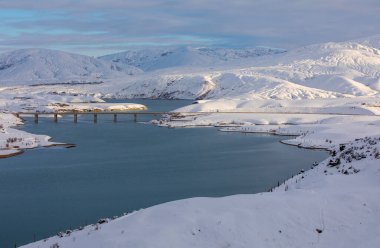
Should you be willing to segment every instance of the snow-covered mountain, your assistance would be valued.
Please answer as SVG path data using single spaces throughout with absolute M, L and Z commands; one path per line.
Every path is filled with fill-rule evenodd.
M 329 43 L 307 46 L 284 53 L 258 57 L 246 60 L 238 60 L 228 66 L 224 65 L 215 68 L 183 67 L 174 68 L 170 71 L 166 70 L 148 77 L 138 78 L 129 84 L 121 91 L 117 93 L 120 97 L 157 97 L 180 98 L 219 98 L 252 99 L 307 99 L 364 96 L 371 96 L 379 94 L 380 88 L 380 35 L 364 39 L 337 43 Z
M 285 52 L 281 50 L 263 48 L 246 50 L 193 48 L 189 47 L 171 48 L 159 48 L 127 52 L 96 58 L 48 50 L 36 49 L 21 50 L 0 55 L 0 82 L 7 85 L 41 83 L 69 82 L 75 80 L 87 82 L 104 81 L 102 85 L 89 85 L 84 88 L 89 92 L 101 94 L 108 97 L 129 98 L 158 98 L 209 99 L 225 98 L 242 99 L 311 99 L 365 96 L 374 96 L 380 93 L 380 35 L 363 39 L 336 43 L 327 43 L 307 46 Z
M 242 59 L 252 58 L 265 55 L 281 53 L 286 52 L 282 49 L 266 48 L 262 47 L 247 49 L 208 48 L 180 47 L 166 47 L 162 48 L 153 48 L 136 50 L 132 50 L 100 57 L 100 59 L 112 62 L 121 68 L 125 65 L 135 66 L 145 71 L 151 71 L 168 68 L 177 67 L 202 67 L 206 66 L 211 67 L 222 64 L 226 62 Z
M 6 53 L 0 54 L 0 81 L 2 85 L 14 85 L 40 83 L 63 83 L 73 81 L 82 81 L 87 82 L 96 81 L 100 81 L 105 78 L 114 77 L 121 77 L 140 72 L 140 70 L 131 66 L 124 66 L 122 71 L 110 63 L 92 57 L 68 53 L 54 50 L 42 49 L 22 49 Z

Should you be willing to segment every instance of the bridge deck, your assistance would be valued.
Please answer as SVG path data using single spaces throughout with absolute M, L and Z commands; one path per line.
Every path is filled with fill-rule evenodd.
M 321 113 L 299 112 L 287 112 L 253 111 L 252 112 L 246 111 L 242 111 L 238 112 L 234 111 L 229 111 L 207 112 L 160 112 L 136 111 L 107 111 L 95 112 L 97 111 L 90 112 L 71 111 L 67 112 L 15 112 L 12 114 L 19 115 L 95 115 L 93 114 L 102 115 L 116 114 L 127 115 L 163 115 L 168 114 L 175 115 L 182 114 L 186 115 L 209 114 L 273 114 L 296 115 L 328 115 L 351 116 L 380 116 L 380 115 L 371 114 L 345 113 Z
M 27 115 L 56 115 L 54 114 L 63 115 L 75 115 L 73 114 L 82 115 L 87 115 L 100 114 L 98 115 L 107 114 L 127 114 L 132 115 L 136 114 L 155 115 L 160 115 L 172 113 L 171 114 L 176 113 L 178 112 L 148 112 L 128 111 L 102 111 L 98 112 L 94 111 L 90 112 L 70 111 L 68 112 L 16 112 L 12 114 Z

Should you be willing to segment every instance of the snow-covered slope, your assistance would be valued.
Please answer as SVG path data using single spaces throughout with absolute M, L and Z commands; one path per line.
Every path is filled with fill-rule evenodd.
M 153 48 L 137 50 L 132 50 L 100 57 L 101 60 L 111 61 L 121 68 L 126 65 L 134 66 L 146 71 L 150 71 L 167 68 L 188 66 L 199 67 L 213 67 L 217 65 L 223 64 L 226 62 L 256 57 L 266 55 L 286 52 L 282 49 L 266 48 L 262 47 L 247 49 L 208 48 L 180 47 L 166 47 L 164 48 Z
M 380 88 L 380 35 L 365 39 L 338 43 L 330 43 L 307 46 L 284 53 L 245 59 L 240 59 L 211 68 L 205 67 L 175 67 L 170 70 L 162 70 L 158 72 L 145 74 L 125 84 L 124 90 L 116 93 L 118 97 L 149 97 L 158 98 L 162 97 L 173 98 L 209 98 L 260 99 L 306 99 L 364 96 L 371 96 L 379 94 Z
M 98 82 L 105 78 L 114 77 L 123 77 L 127 75 L 139 72 L 140 70 L 131 66 L 125 66 L 122 71 L 110 63 L 92 57 L 67 53 L 59 51 L 44 49 L 22 49 L 11 52 L 0 54 L 0 81 L 2 85 L 17 85 L 26 84 L 49 83 L 66 83 L 71 81 L 88 82 Z
M 313 87 L 326 90 L 355 95 L 365 95 L 372 94 L 380 90 L 379 83 L 380 55 L 379 44 L 380 36 L 376 36 L 365 39 L 338 43 L 329 43 L 309 46 L 293 50 L 286 54 L 279 56 L 274 61 L 266 61 L 260 66 L 253 70 L 266 75 L 270 75 L 310 87 Z

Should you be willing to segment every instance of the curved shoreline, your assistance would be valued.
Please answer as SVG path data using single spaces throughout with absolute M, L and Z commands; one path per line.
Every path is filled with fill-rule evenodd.
M 19 117 L 15 117 L 16 121 L 10 125 L 6 127 L 4 132 L 9 136 L 13 138 L 13 137 L 21 140 L 33 138 L 35 143 L 29 144 L 23 144 L 11 146 L 7 148 L 0 149 L 0 154 L 0 159 L 3 159 L 12 157 L 23 154 L 27 149 L 29 150 L 44 147 L 42 148 L 57 147 L 62 147 L 69 148 L 76 147 L 76 144 L 66 143 L 51 142 L 52 138 L 46 135 L 42 135 L 30 133 L 25 131 L 21 129 L 23 126 L 25 120 Z M 2 151 L 4 151 L 4 154 L 1 154 Z M 17 141 L 20 142 L 22 141 Z
M 257 132 L 239 131 L 232 131 L 234 130 L 228 131 L 224 131 L 219 129 L 219 131 L 224 132 L 229 132 L 233 133 L 233 132 L 249 134 L 262 134 L 279 136 L 283 136 L 296 137 L 300 136 L 300 134 L 297 135 L 293 134 L 294 135 L 288 134 L 280 134 L 273 132 Z M 294 146 L 298 148 L 312 150 L 318 150 L 331 152 L 331 149 L 325 148 L 323 148 L 303 146 L 299 144 L 292 144 L 285 142 L 287 140 L 280 140 L 279 142 L 282 144 L 292 146 Z

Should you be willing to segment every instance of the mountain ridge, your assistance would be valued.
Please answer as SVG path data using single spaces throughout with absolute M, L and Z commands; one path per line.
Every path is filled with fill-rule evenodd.
M 211 48 L 179 48 L 173 52 L 160 48 L 154 48 L 155 52 L 151 54 L 149 49 L 138 53 L 130 52 L 127 62 L 113 55 L 105 59 L 64 53 L 48 50 L 38 50 L 37 55 L 29 50 L 21 52 L 14 52 L 7 61 L 5 55 L 0 53 L 0 82 L 26 82 L 27 85 L 39 83 L 63 83 L 77 80 L 84 83 L 100 81 L 105 83 L 85 86 L 88 92 L 95 92 L 106 97 L 129 98 L 207 99 L 227 98 L 242 99 L 286 99 L 290 100 L 368 96 L 376 96 L 380 94 L 380 36 L 373 36 L 352 41 L 340 42 L 331 42 L 301 47 L 285 52 L 275 52 L 268 50 L 253 50 L 249 52 L 245 50 L 235 50 Z M 10 63 L 3 63 L 11 60 L 14 56 L 19 63 L 17 69 Z M 138 65 L 141 61 L 144 65 L 139 68 L 129 64 Z M 137 61 L 130 61 L 134 53 Z M 29 61 L 29 66 L 24 66 L 24 61 Z M 38 61 L 31 67 L 30 61 Z M 163 61 L 167 61 L 158 67 L 154 67 Z M 46 66 L 49 70 L 43 75 Z M 144 72 L 146 68 L 151 69 Z
M 145 71 L 152 71 L 166 68 L 186 66 L 213 66 L 234 60 L 250 58 L 273 54 L 282 53 L 286 51 L 282 49 L 260 47 L 244 49 L 215 48 L 205 47 L 194 47 L 186 46 L 184 47 L 175 47 L 153 48 L 135 50 L 131 50 L 99 57 L 100 59 L 113 62 L 119 64 L 125 64 L 137 67 Z

